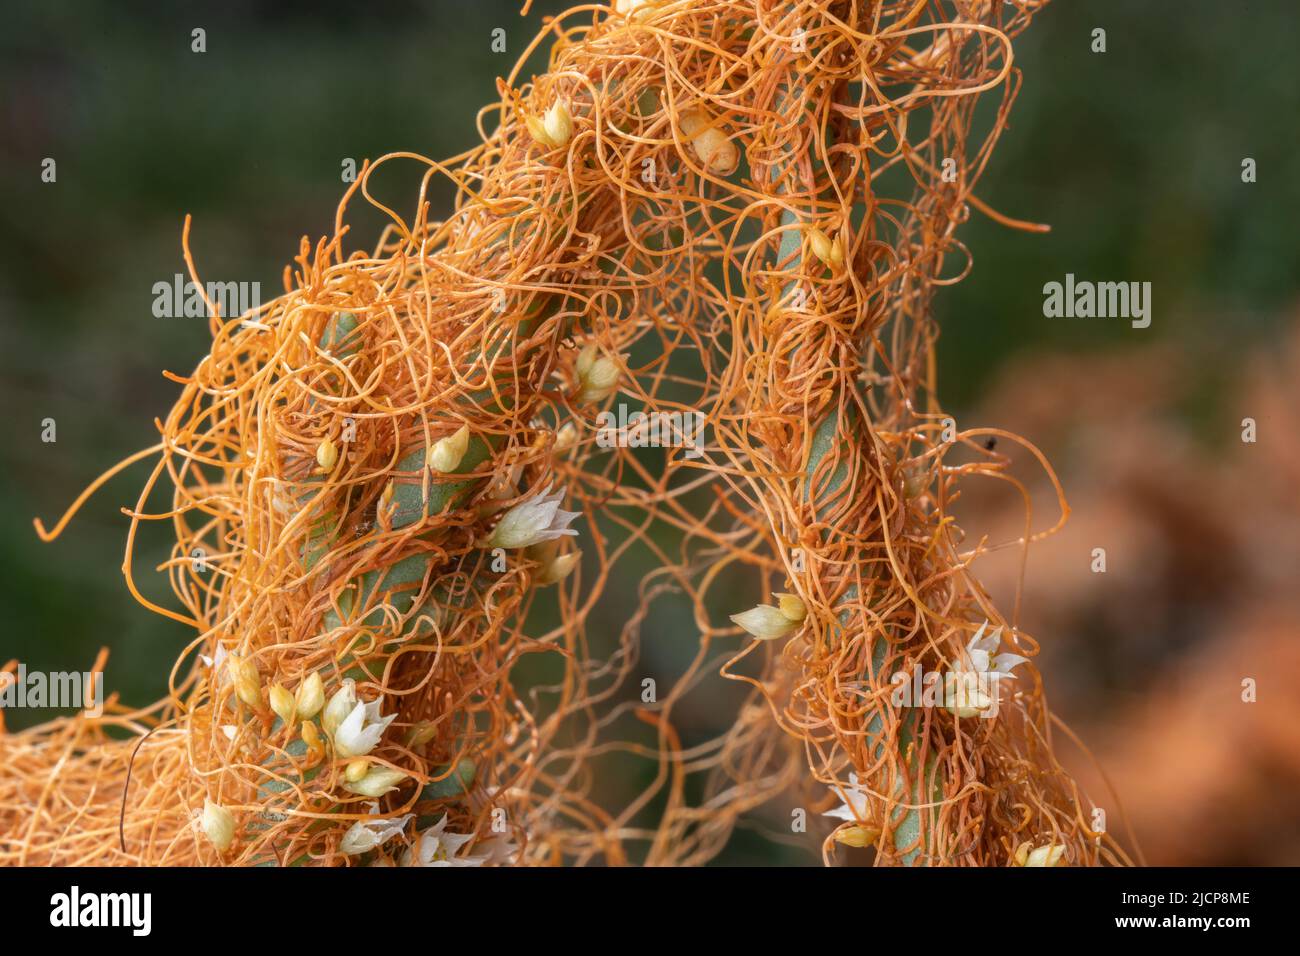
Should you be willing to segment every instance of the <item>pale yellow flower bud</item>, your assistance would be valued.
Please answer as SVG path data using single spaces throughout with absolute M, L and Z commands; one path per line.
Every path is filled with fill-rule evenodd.
M 557 431 L 553 447 L 555 454 L 562 454 L 571 448 L 575 444 L 577 436 L 577 431 L 572 422 L 567 422 Z
M 370 769 L 370 761 L 361 757 L 348 763 L 345 769 L 345 777 L 348 782 L 355 783 L 361 780 L 366 776 Z
M 435 442 L 428 453 L 428 465 L 434 471 L 440 473 L 450 473 L 458 467 L 467 452 L 470 434 L 468 425 L 462 425 L 456 432 Z
M 582 551 L 574 551 L 563 555 L 559 555 L 546 562 L 538 572 L 537 581 L 538 585 L 547 585 L 557 583 L 569 575 L 577 565 L 581 557 Z
M 327 472 L 331 471 L 334 467 L 338 460 L 338 450 L 336 444 L 330 439 L 326 437 L 318 446 L 316 452 L 316 460 L 321 469 Z
M 777 608 L 767 605 L 759 605 L 749 610 L 731 616 L 731 620 L 753 636 L 762 640 L 770 640 L 786 637 L 793 633 L 797 626 Z
M 786 593 L 778 593 L 774 595 L 778 600 L 778 610 L 790 621 L 796 623 L 802 622 L 806 618 L 807 610 L 805 604 L 797 595 Z
M 251 708 L 259 708 L 262 704 L 260 691 L 261 685 L 260 675 L 254 663 L 232 653 L 227 660 L 228 672 L 238 698 Z
M 577 374 L 580 379 L 586 376 L 599 354 L 597 346 L 594 342 L 589 342 L 579 353 L 575 363 L 575 369 Z
M 614 0 L 613 6 L 615 11 L 632 17 L 640 11 L 643 13 L 647 11 L 642 9 L 653 4 L 654 0 Z
M 369 797 L 378 797 L 397 789 L 397 785 L 407 777 L 405 773 L 382 767 L 371 768 L 360 780 L 345 782 L 344 787 L 350 792 Z
M 408 747 L 414 748 L 423 745 L 433 739 L 437 731 L 436 725 L 430 721 L 421 721 L 414 725 L 408 733 L 406 741 Z
M 930 476 L 928 471 L 921 469 L 909 469 L 905 476 L 903 490 L 905 495 L 910 498 L 916 497 L 925 491 L 929 484 Z
M 739 163 L 739 152 L 737 146 L 718 128 L 704 111 L 696 109 L 685 112 L 680 119 L 681 133 L 707 171 L 716 175 L 725 176 L 735 171 Z
M 594 343 L 589 343 L 580 354 L 575 367 L 579 382 L 579 389 L 575 400 L 582 404 L 602 401 L 617 391 L 621 373 L 619 366 L 614 360 L 599 354 Z
M 807 231 L 810 246 L 814 255 L 825 264 L 834 268 L 838 268 L 843 264 L 844 256 L 842 244 L 838 238 L 833 240 L 818 227 L 810 227 Z
M 295 717 L 296 706 L 294 696 L 279 683 L 275 683 L 269 689 L 268 698 L 271 709 L 280 719 L 285 727 L 292 727 Z
M 382 527 L 386 529 L 391 528 L 391 522 L 394 511 L 393 501 L 395 492 L 395 481 L 390 479 L 381 493 L 377 506 L 377 516 Z
M 532 138 L 539 144 L 548 148 L 552 146 L 549 136 L 541 119 L 531 114 L 526 114 L 524 117 L 525 124 Z
M 556 147 L 563 147 L 572 136 L 573 126 L 571 114 L 564 103 L 557 99 L 545 116 L 543 122 L 543 128 L 552 145 Z
M 835 840 L 840 843 L 857 848 L 862 848 L 873 845 L 880 836 L 880 828 L 872 826 L 854 824 L 838 829 L 834 835 Z
M 301 725 L 301 736 L 308 749 L 322 754 L 324 751 L 323 741 L 318 730 L 314 724 L 308 721 L 304 721 Z
M 210 800 L 205 798 L 201 821 L 201 826 L 204 833 L 215 848 L 220 852 L 225 852 L 233 843 L 235 828 L 235 820 L 231 812 Z
M 316 716 L 322 708 L 325 702 L 322 678 L 318 672 L 314 672 L 299 684 L 295 696 L 295 708 L 298 716 L 308 720 Z

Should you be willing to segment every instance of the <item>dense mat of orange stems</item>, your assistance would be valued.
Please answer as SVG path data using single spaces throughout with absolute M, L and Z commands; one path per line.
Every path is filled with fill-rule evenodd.
M 1003 650 L 1033 657 L 1036 641 L 991 603 L 976 578 L 975 560 L 991 543 L 964 535 L 948 512 L 962 481 L 983 476 L 1009 483 L 1009 494 L 1026 489 L 1006 472 L 1011 455 L 1037 456 L 1036 448 L 998 430 L 962 431 L 946 418 L 935 386 L 933 295 L 972 267 L 957 228 L 973 213 L 997 218 L 1010 228 L 1041 229 L 997 214 L 975 194 L 1020 82 L 1011 42 L 1042 4 L 1039 0 L 625 0 L 577 8 L 545 24 L 530 52 L 550 44 L 549 69 L 499 81 L 500 99 L 479 114 L 482 145 L 442 163 L 406 152 L 365 167 L 340 202 L 333 236 L 307 240 L 283 278 L 286 292 L 252 313 L 211 320 L 212 346 L 189 377 L 146 457 L 154 463 L 132 513 L 129 550 L 141 521 L 166 521 L 175 529 L 167 566 L 177 603 L 143 604 L 186 623 L 195 636 L 173 668 L 169 698 L 142 711 L 111 701 L 102 718 L 76 717 L 0 737 L 0 863 L 349 865 L 400 861 L 443 818 L 447 831 L 470 837 L 460 853 L 489 862 L 701 864 L 720 850 L 741 818 L 777 801 L 817 814 L 848 798 L 863 817 L 839 828 L 843 841 L 873 845 L 878 865 L 1010 865 L 1025 847 L 1057 847 L 1063 864 L 1125 861 L 1052 754 L 1056 731 L 1033 663 L 1021 665 L 994 720 L 892 702 L 890 675 L 956 665 L 983 622 L 1003 627 Z M 319 675 L 331 696 L 350 678 L 360 700 L 397 716 L 364 760 L 403 774 L 397 787 L 374 799 L 348 789 L 351 761 L 329 734 L 277 718 L 271 694 Z M 598 415 L 620 403 L 706 421 L 703 449 L 604 447 Z M 494 550 L 495 523 L 551 488 L 580 534 L 529 548 Z M 727 619 L 783 591 L 799 598 L 806 616 L 775 640 L 756 641 Z M 356 203 L 371 203 L 390 221 L 373 249 L 358 251 L 346 224 Z M 426 451 L 468 425 L 470 452 L 451 476 L 425 465 Z M 721 706 L 730 715 L 712 739 L 682 740 L 678 714 Z M 398 821 L 400 830 L 375 849 L 346 853 L 345 835 L 357 822 Z M 235 832 L 223 853 L 198 823 L 209 800 L 234 815 Z M 454 209 L 435 221 L 426 197 L 436 179 L 455 188 Z M 1063 497 L 1046 523 L 1029 509 L 1021 549 L 1065 518 Z M 558 556 L 582 552 L 579 568 L 551 588 L 543 582 Z M 414 188 L 404 208 L 375 199 L 375 183 Z M 805 836 L 828 860 L 871 851 Z M 592 388 L 591 364 L 616 372 L 616 388 Z M 147 512 L 156 487 L 173 489 L 166 513 Z

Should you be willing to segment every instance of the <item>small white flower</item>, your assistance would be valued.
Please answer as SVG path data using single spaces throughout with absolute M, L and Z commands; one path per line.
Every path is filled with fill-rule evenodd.
M 984 673 L 967 670 L 947 673 L 944 679 L 944 707 L 960 718 L 976 717 L 993 706 L 993 699 L 989 691 L 988 683 L 997 677 L 990 678 Z
M 477 857 L 457 857 L 458 853 L 465 845 L 473 840 L 473 836 L 445 832 L 449 817 L 445 814 L 437 823 L 419 834 L 414 848 L 408 848 L 402 856 L 401 866 L 428 867 L 481 866 L 485 860 Z
M 347 758 L 364 756 L 372 751 L 378 744 L 385 729 L 397 717 L 396 713 L 383 717 L 380 713 L 381 700 L 370 702 L 358 702 L 338 727 L 334 734 L 335 751 L 340 757 Z
M 959 717 L 975 717 L 993 706 L 999 679 L 1014 679 L 1013 668 L 1029 659 L 1013 653 L 998 653 L 1001 640 L 1001 627 L 986 635 L 988 622 L 984 621 L 963 652 L 962 669 L 947 673 L 944 680 L 945 694 L 944 707 Z
M 339 726 L 355 707 L 357 703 L 354 680 L 348 678 L 343 681 L 341 686 L 330 698 L 324 710 L 322 717 L 322 728 L 328 736 L 333 737 Z
M 219 643 L 216 648 L 215 656 L 211 657 L 207 655 L 200 655 L 200 659 L 213 673 L 217 675 L 219 684 L 225 680 L 228 676 L 224 666 L 228 654 L 223 644 Z
M 841 799 L 841 805 L 823 813 L 822 815 L 856 823 L 870 822 L 871 818 L 869 811 L 870 797 L 859 785 L 859 779 L 855 773 L 849 772 L 849 786 L 845 788 L 837 787 L 832 788 Z
M 415 814 L 406 814 L 400 817 L 388 819 L 361 820 L 354 823 L 345 834 L 339 845 L 340 852 L 349 855 L 357 855 L 378 847 L 392 837 L 401 833 Z M 368 805 L 372 815 L 377 814 L 378 805 L 373 803 Z
M 1026 662 L 1030 659 L 1023 656 L 1011 653 L 997 653 L 1001 640 L 1001 626 L 985 637 L 985 631 L 988 625 L 986 620 L 967 645 L 966 653 L 973 670 L 984 673 L 997 673 L 1013 679 L 1012 668 Z
M 559 506 L 564 496 L 563 491 L 552 493 L 549 485 L 540 495 L 525 500 L 513 506 L 503 515 L 488 540 L 488 547 L 515 548 L 524 548 L 565 535 L 577 535 L 578 531 L 567 527 L 580 513 L 560 510 Z

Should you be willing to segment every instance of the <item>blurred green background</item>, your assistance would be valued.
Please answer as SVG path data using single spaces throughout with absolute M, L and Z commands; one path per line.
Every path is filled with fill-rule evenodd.
M 143 611 L 127 594 L 120 570 L 126 524 L 119 507 L 133 504 L 146 471 L 140 467 L 111 481 L 54 545 L 39 543 L 30 519 L 54 520 L 86 483 L 107 466 L 156 439 L 152 419 L 165 413 L 178 389 L 159 370 L 189 371 L 208 345 L 205 320 L 154 318 L 152 285 L 182 270 L 180 230 L 185 213 L 194 215 L 193 247 L 205 280 L 257 280 L 271 298 L 302 234 L 319 236 L 331 228 L 343 161 L 405 149 L 441 158 L 474 144 L 474 115 L 558 3 L 537 2 L 525 19 L 511 2 L 236 2 L 215 6 L 184 3 L 7 4 L 0 53 L 3 134 L 0 138 L 0 358 L 6 439 L 0 447 L 1 663 L 15 656 L 35 670 L 80 670 L 109 645 L 108 685 L 136 704 L 158 698 L 175 653 L 190 637 L 182 626 Z M 1300 163 L 1294 147 L 1300 92 L 1294 67 L 1295 2 L 1062 0 L 1047 7 L 1015 47 L 1025 84 L 979 194 L 1006 215 L 1052 224 L 1046 237 L 1010 231 L 977 214 L 961 236 L 975 254 L 973 275 L 938 295 L 942 398 L 959 419 L 1012 361 L 1040 350 L 1067 350 L 1081 358 L 1127 347 L 1135 335 L 1227 357 L 1275 337 L 1297 291 Z M 1141 334 L 1116 321 L 1051 321 L 1042 316 L 1042 285 L 1069 272 L 1085 278 L 1152 282 L 1155 322 Z M 166 534 L 146 534 L 136 558 L 137 580 L 153 599 L 168 601 L 167 582 L 150 570 L 167 552 Z M 1224 384 L 1210 367 L 1179 411 L 1193 431 L 1210 418 Z M 807 860 L 741 836 L 724 861 Z M 18 728 L 49 714 L 11 710 L 5 721 Z M 1242 158 L 1258 161 L 1258 183 L 1241 182 Z M 206 29 L 207 53 L 192 54 L 190 30 Z M 1107 30 L 1107 53 L 1090 52 L 1094 27 Z M 637 574 L 626 574 L 606 602 L 633 591 Z M 57 183 L 39 178 L 45 157 L 57 160 Z M 506 30 L 507 52 L 490 50 L 494 28 Z M 42 422 L 56 420 L 57 442 L 41 442 Z

